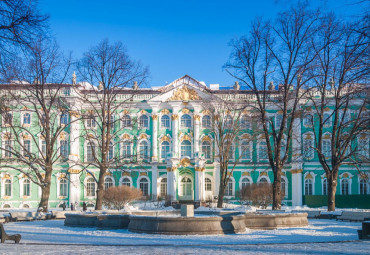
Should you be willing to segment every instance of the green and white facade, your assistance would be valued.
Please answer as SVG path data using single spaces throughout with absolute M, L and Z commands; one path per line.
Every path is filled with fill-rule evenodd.
M 250 97 L 250 92 L 236 89 L 220 90 L 217 85 L 207 86 L 187 75 L 163 87 L 147 89 L 128 89 L 117 98 L 125 100 L 134 94 L 133 99 L 128 102 L 129 106 L 124 107 L 114 114 L 114 119 L 119 119 L 114 128 L 118 130 L 115 145 L 111 153 L 139 155 L 145 159 L 139 163 L 128 164 L 118 169 L 111 169 L 105 179 L 106 186 L 128 185 L 142 189 L 145 194 L 154 198 L 169 195 L 175 200 L 204 201 L 217 196 L 220 182 L 219 165 L 214 156 L 214 140 L 209 129 L 210 119 L 207 109 L 203 109 L 203 102 L 218 97 L 227 100 L 242 100 Z M 307 151 L 313 136 L 305 118 L 311 111 L 309 105 L 303 102 L 301 107 L 305 114 L 294 122 L 294 137 L 291 151 L 283 172 L 282 179 L 285 196 L 284 202 L 288 205 L 297 205 L 309 204 L 313 197 L 326 202 L 326 181 L 325 174 L 314 152 Z M 88 142 L 80 135 L 86 127 L 94 128 L 93 124 L 76 121 L 65 127 L 65 132 L 58 140 L 67 146 L 63 153 L 67 153 L 67 157 L 55 166 L 49 203 L 51 208 L 57 207 L 64 202 L 68 204 L 85 202 L 89 205 L 95 204 L 95 193 L 96 185 L 91 176 L 84 171 L 82 166 L 89 161 Z M 246 184 L 262 182 L 273 182 L 273 176 L 265 154 L 266 148 L 262 138 L 253 136 L 254 122 L 245 120 L 244 131 L 234 144 L 234 157 L 241 158 L 232 174 L 226 193 L 226 199 L 237 200 L 238 191 Z M 14 208 L 37 207 L 41 193 L 40 188 L 15 170 L 0 166 L 0 208 Z M 357 197 L 369 201 L 370 193 L 370 163 L 361 164 L 362 175 L 357 168 L 345 165 L 340 169 L 337 192 L 338 196 Z M 95 88 L 81 84 L 65 84 L 64 95 L 67 99 L 80 107 L 84 107 L 78 96 L 81 91 L 85 93 Z M 28 116 L 26 109 L 13 114 L 13 120 L 25 121 L 30 130 L 35 130 L 34 136 L 38 136 L 38 121 L 36 116 Z M 364 134 L 358 137 L 358 143 L 366 143 L 367 149 L 363 153 L 369 156 L 369 134 Z M 275 121 L 279 121 L 278 111 L 272 109 L 267 113 Z M 123 121 L 138 120 L 132 127 L 122 128 Z M 90 166 L 88 171 L 98 177 L 99 169 Z M 330 136 L 331 125 L 327 125 L 325 135 Z M 1 143 L 7 142 L 2 130 Z M 79 117 L 70 113 L 71 120 Z M 76 161 L 81 162 L 81 166 L 74 166 Z M 354 105 L 351 113 L 355 114 L 356 109 Z M 7 157 L 4 151 L 0 157 Z

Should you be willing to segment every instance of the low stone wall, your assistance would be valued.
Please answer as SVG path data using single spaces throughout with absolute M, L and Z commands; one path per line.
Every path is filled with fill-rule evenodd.
M 288 227 L 302 227 L 308 225 L 307 213 L 300 213 L 292 214 L 286 213 L 270 214 L 248 213 L 245 216 L 245 224 L 247 228 L 256 229 L 272 229 Z
M 64 223 L 65 226 L 78 227 L 95 227 L 100 228 L 119 229 L 128 227 L 129 219 L 128 214 L 108 214 L 104 215 L 100 214 L 67 214 Z
M 129 231 L 141 233 L 176 235 L 198 235 L 221 234 L 227 234 L 245 232 L 244 215 L 234 216 L 221 216 L 199 217 L 160 217 L 142 216 L 130 215 L 129 218 L 130 222 L 128 228 Z

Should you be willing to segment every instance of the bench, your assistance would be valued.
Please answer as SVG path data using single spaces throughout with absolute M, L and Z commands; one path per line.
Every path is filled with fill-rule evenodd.
M 12 240 L 16 242 L 14 243 L 19 243 L 21 239 L 21 235 L 20 234 L 10 235 L 6 234 L 5 229 L 4 231 L 4 227 L 2 223 L 0 223 L 0 229 L 1 239 L 1 243 L 5 243 L 6 240 Z
M 310 210 L 292 210 L 292 213 L 307 213 L 307 218 L 313 219 L 311 218 L 315 218 L 314 219 L 320 218 L 320 211 L 316 210 L 318 211 Z
M 37 212 L 9 212 L 11 221 L 24 221 L 41 220 L 45 220 L 46 218 L 46 216 Z
M 347 211 L 343 211 L 341 216 L 339 216 L 338 215 L 337 220 L 341 220 L 344 221 L 344 220 L 351 221 L 364 221 L 364 219 L 370 217 L 370 212 L 365 212 Z

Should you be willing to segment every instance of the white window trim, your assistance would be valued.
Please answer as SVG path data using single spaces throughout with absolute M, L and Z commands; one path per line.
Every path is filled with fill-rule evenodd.
M 130 181 L 130 187 L 133 187 L 133 181 L 131 177 L 129 176 L 121 176 L 119 180 L 119 186 L 123 186 L 123 179 L 128 178 Z
M 167 183 L 166 181 L 167 187 L 166 193 L 167 195 L 168 187 L 168 181 L 167 172 L 166 174 L 160 175 L 160 176 L 157 180 L 157 194 L 159 194 L 159 196 L 162 196 L 161 191 L 161 181 L 165 178 L 167 179 Z
M 260 182 L 262 178 L 263 178 L 267 179 L 267 183 L 271 184 L 271 181 L 267 173 L 267 175 L 261 175 L 261 172 L 257 180 L 258 185 L 260 183 L 262 182 Z
M 95 153 L 96 155 L 97 146 L 95 141 L 87 139 L 85 139 L 84 150 L 84 161 L 85 163 L 89 163 L 91 161 L 87 161 L 87 146 L 89 142 L 93 143 L 95 146 Z
M 194 179 L 191 175 L 187 174 L 182 174 L 184 175 L 180 175 L 178 179 L 177 185 L 178 195 L 180 197 L 184 197 L 182 196 L 183 192 L 181 184 L 181 180 L 185 177 L 189 178 L 191 180 L 192 186 L 192 198 L 194 198 L 194 191 L 195 193 L 194 186 Z
M 86 176 L 84 182 L 84 198 L 90 199 L 94 199 L 96 198 L 96 194 L 97 184 L 93 177 L 89 175 L 90 176 Z M 87 193 L 87 181 L 89 178 L 93 178 L 94 184 L 95 182 L 94 188 L 95 186 L 94 192 L 94 196 L 88 196 Z
M 2 185 L 1 190 L 1 192 L 2 196 L 0 197 L 4 198 L 5 196 L 5 182 L 6 180 L 10 180 L 11 182 L 11 196 L 6 196 L 6 197 L 11 199 L 12 197 L 13 199 L 14 190 L 13 175 L 12 177 L 9 173 L 10 177 L 11 178 L 2 178 L 1 185 Z M 5 174 L 7 174 L 6 172 Z
M 225 194 L 225 198 L 231 199 L 231 198 L 235 197 L 235 191 L 236 193 L 235 188 L 235 183 L 236 185 L 235 178 L 232 176 L 229 177 L 229 182 L 232 181 L 232 195 L 230 196 L 226 196 L 226 191 Z M 227 182 L 226 189 L 228 188 L 228 184 Z
M 21 178 L 19 182 L 20 186 L 20 197 L 25 197 L 29 198 L 32 197 L 32 181 L 28 178 L 22 178 L 22 180 Z M 25 180 L 26 180 L 26 179 L 30 181 L 30 195 L 28 196 L 23 195 L 24 193 L 23 185 Z
M 181 141 L 180 139 L 179 148 L 179 152 L 181 160 L 183 158 L 189 158 L 189 159 L 193 157 L 194 155 L 194 149 L 193 142 L 188 140 L 185 140 Z M 190 142 L 191 150 L 191 154 L 190 158 L 189 156 L 182 156 L 182 142 L 185 142 L 183 141 L 188 141 Z M 181 140 L 181 137 L 180 138 Z
M 367 180 L 365 179 L 367 186 L 367 194 L 370 194 L 370 189 L 369 191 L 370 187 L 370 174 L 368 173 L 365 174 L 369 177 L 368 178 Z M 360 181 L 363 180 L 359 174 L 358 176 L 358 194 L 360 194 Z
M 140 189 L 140 181 L 143 179 L 147 179 L 148 183 L 148 195 L 149 197 L 152 193 L 151 192 L 151 185 L 150 178 L 146 176 L 142 176 L 138 178 L 136 184 L 137 185 L 136 188 L 139 189 Z
M 215 190 L 215 182 L 213 176 L 209 175 L 210 174 L 205 174 L 204 177 L 204 181 L 203 179 L 204 183 L 204 187 L 205 189 L 206 185 L 205 179 L 207 178 L 211 180 L 211 189 L 212 187 L 211 191 L 206 191 L 208 190 L 204 189 L 204 192 L 211 192 L 213 194 Z
M 181 113 L 179 117 L 179 129 L 192 129 L 194 126 L 194 118 L 193 113 L 189 111 L 189 113 Z M 181 120 L 184 115 L 188 115 L 190 116 L 191 126 L 192 127 L 183 127 L 181 124 Z
M 159 122 L 161 123 L 158 123 L 160 128 L 165 130 L 166 129 L 171 130 L 172 126 L 172 123 L 170 114 L 161 114 L 159 120 L 160 120 Z M 162 124 L 162 117 L 164 116 L 168 116 L 169 118 L 169 127 L 163 127 Z
M 260 159 L 259 151 L 260 149 L 260 143 L 262 142 L 266 142 L 265 140 L 259 139 L 257 145 L 257 161 L 268 162 L 269 158 L 268 160 L 268 153 L 267 142 L 266 145 L 266 152 L 267 158 L 265 159 Z
M 315 153 L 314 146 L 315 148 L 315 141 L 314 136 L 312 132 L 307 132 L 303 134 L 303 142 L 302 146 L 303 152 L 302 154 L 304 159 L 306 160 L 310 160 L 314 159 Z M 313 147 L 311 149 L 313 150 L 312 157 L 309 157 L 309 158 L 305 156 L 305 141 L 307 140 L 311 140 L 312 142 Z M 311 137 L 311 139 L 305 138 L 310 135 Z
M 115 179 L 111 176 L 105 176 L 104 179 L 104 189 L 105 187 L 105 183 L 106 179 L 111 179 L 113 184 L 112 183 L 112 187 L 113 187 L 117 186 L 115 184 Z
M 151 123 L 151 116 L 150 118 L 149 114 L 145 113 L 147 114 L 140 114 L 137 119 L 137 129 L 140 130 L 144 129 L 146 130 L 150 129 Z M 149 126 L 145 127 L 140 126 L 140 119 L 142 116 L 146 116 L 148 119 L 148 125 Z
M 239 191 L 241 191 L 243 179 L 248 179 L 251 185 L 252 183 L 253 185 L 253 181 L 251 177 L 249 176 L 241 176 L 240 180 L 239 181 Z
M 61 175 L 58 175 L 59 173 L 56 175 L 57 179 L 57 196 L 59 199 L 62 198 L 67 198 L 69 195 L 69 188 L 70 184 L 68 180 L 66 177 L 61 177 Z M 63 179 L 67 180 L 67 196 L 61 196 L 60 191 L 60 183 L 62 179 Z
M 159 157 L 161 160 L 165 160 L 167 159 L 162 157 L 162 152 L 161 154 L 162 150 L 162 143 L 164 142 L 168 142 L 169 144 L 169 153 L 171 153 L 172 143 L 171 139 L 170 141 L 163 141 L 159 143 Z
M 120 130 L 121 129 L 125 129 L 132 130 L 132 125 L 133 125 L 132 121 L 132 117 L 131 115 L 127 113 L 128 114 L 123 114 L 122 112 L 121 117 L 119 123 Z M 124 127 L 122 123 L 123 121 L 123 117 L 125 116 L 129 116 L 130 118 L 130 126 L 128 127 Z
M 32 124 L 32 116 L 31 112 L 27 111 L 23 111 L 25 112 L 21 112 L 21 123 L 23 127 L 30 127 Z M 29 115 L 30 113 L 30 124 L 25 124 L 24 121 L 24 115 L 28 113 Z
M 248 162 L 252 161 L 253 153 L 253 141 L 244 139 L 240 140 L 238 148 L 239 150 L 239 160 Z M 246 159 L 242 158 L 242 152 L 243 154 L 242 148 L 242 144 L 245 140 L 246 141 L 249 143 L 249 159 Z
M 304 195 L 306 195 L 305 192 L 305 184 L 306 176 L 309 174 L 311 174 L 312 178 L 312 195 L 313 195 L 317 194 L 315 192 L 315 181 L 317 174 L 315 174 L 312 172 L 307 172 L 304 174 L 303 183 L 303 191 Z
M 284 194 L 285 194 L 283 199 L 289 198 L 288 197 L 288 189 L 289 191 L 288 186 L 289 184 L 288 179 L 287 177 L 282 175 L 281 178 L 282 179 L 286 180 L 285 181 L 285 187 Z
M 143 141 L 147 142 L 148 148 L 148 158 L 146 160 L 150 161 L 151 157 L 151 144 L 149 139 L 141 139 L 137 141 L 136 152 L 137 150 L 137 159 L 143 160 L 144 158 L 143 159 L 140 153 L 140 145 L 142 141 L 143 143 Z
M 340 195 L 344 195 L 342 193 L 342 180 L 347 179 L 348 181 L 348 186 L 349 184 L 348 191 L 348 195 L 352 195 L 352 182 L 353 176 L 352 174 L 348 172 L 345 172 L 340 175 L 339 176 L 340 182 L 339 180 L 340 188 Z M 343 177 L 344 174 L 348 174 L 348 177 Z

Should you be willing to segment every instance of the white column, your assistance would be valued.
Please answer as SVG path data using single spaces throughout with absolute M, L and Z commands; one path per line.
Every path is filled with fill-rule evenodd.
M 157 197 L 157 186 L 158 174 L 158 170 L 157 166 L 152 166 L 152 199 L 156 199 Z
M 153 121 L 153 125 L 152 142 L 152 160 L 153 162 L 157 162 L 158 160 L 158 115 L 154 114 L 152 116 Z
M 214 163 L 214 176 L 215 184 L 214 193 L 212 193 L 216 196 L 218 196 L 219 192 L 220 180 L 220 167 L 219 163 Z
M 194 115 L 194 153 L 195 157 L 199 157 L 199 146 L 200 122 L 200 115 Z
M 177 168 L 174 166 L 170 167 L 167 167 L 167 195 L 171 197 L 173 202 L 174 201 L 176 200 L 176 172 Z
M 79 117 L 76 112 L 71 112 L 71 116 L 70 143 L 70 151 L 69 160 L 71 161 L 71 165 L 73 165 L 80 160 L 80 152 L 79 154 L 80 146 L 79 138 L 80 134 L 80 121 L 76 119 Z M 73 169 L 69 169 L 70 176 L 69 191 L 69 202 L 78 203 L 80 202 L 81 183 L 80 180 L 80 167 L 74 165 Z
M 292 170 L 292 206 L 302 206 L 302 170 L 298 170 Z
M 204 174 L 205 168 L 203 167 L 196 167 L 195 170 L 195 200 L 198 201 L 204 201 L 205 199 L 205 189 Z
M 179 158 L 180 154 L 179 156 L 178 133 L 178 116 L 177 112 L 172 114 L 172 135 L 173 135 L 172 140 L 173 144 L 172 142 L 173 149 L 172 147 L 173 154 L 172 157 L 175 158 Z

